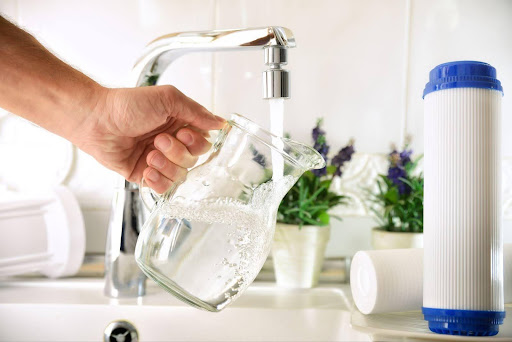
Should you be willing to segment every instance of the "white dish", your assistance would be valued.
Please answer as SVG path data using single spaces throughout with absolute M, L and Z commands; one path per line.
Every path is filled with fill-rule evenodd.
M 0 243 L 0 276 L 6 276 L 22 274 L 37 271 L 49 277 L 54 278 L 74 275 L 81 266 L 85 252 L 85 233 L 84 222 L 78 202 L 70 190 L 63 186 L 59 186 L 50 191 L 40 194 L 27 194 L 7 192 L 0 193 L 0 232 L 2 236 Z
M 462 341 L 512 341 L 512 320 L 509 318 L 512 317 L 512 305 L 505 305 L 506 317 L 503 325 L 500 325 L 498 335 L 490 337 L 460 336 L 438 334 L 431 332 L 428 328 L 428 322 L 424 320 L 423 315 L 420 311 L 401 312 L 365 315 L 357 311 L 352 313 L 351 322 L 353 328 L 359 331 L 371 334 L 374 340 L 413 339 L 421 339 L 427 341 L 449 341 L 453 340 Z

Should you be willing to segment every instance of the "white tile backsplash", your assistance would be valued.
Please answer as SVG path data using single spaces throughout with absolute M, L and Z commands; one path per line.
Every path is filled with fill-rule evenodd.
M 334 153 L 353 136 L 356 140 L 357 155 L 337 189 L 355 199 L 350 207 L 336 209 L 346 218 L 341 222 L 334 222 L 327 255 L 352 255 L 356 250 L 370 248 L 370 229 L 374 225 L 361 192 L 362 187 L 370 186 L 377 173 L 385 171 L 385 155 L 391 142 L 400 142 L 406 131 L 414 136 L 413 149 L 423 151 L 423 105 L 421 94 L 431 68 L 442 62 L 461 59 L 483 60 L 495 66 L 505 89 L 503 101 L 504 127 L 512 126 L 512 98 L 507 91 L 512 82 L 512 0 L 386 0 L 261 0 L 129 0 L 73 2 L 61 0 L 6 0 L 0 2 L 0 10 L 31 32 L 53 52 L 102 84 L 115 87 L 130 86 L 130 70 L 146 44 L 160 35 L 179 31 L 221 29 L 257 26 L 279 25 L 292 28 L 297 40 L 297 48 L 289 51 L 289 63 L 286 67 L 291 73 L 292 98 L 285 105 L 285 129 L 297 140 L 310 142 L 310 132 L 317 118 L 324 117 L 326 133 Z M 101 253 L 104 247 L 115 174 L 98 164 L 94 159 L 70 146 L 64 141 L 17 118 L 0 113 L 0 159 L 11 168 L 0 168 L 0 182 L 20 187 L 27 166 L 12 164 L 18 150 L 28 150 L 33 138 L 41 142 L 33 158 L 52 161 L 44 164 L 44 172 L 31 174 L 31 181 L 51 184 L 50 179 L 57 179 L 64 173 L 64 183 L 72 189 L 81 204 L 87 226 L 87 251 Z M 232 112 L 239 112 L 268 127 L 268 103 L 261 99 L 261 73 L 264 69 L 262 53 L 246 52 L 192 54 L 176 61 L 161 78 L 163 83 L 171 83 L 217 114 L 225 116 Z M 512 197 L 509 163 L 505 162 L 505 238 L 512 241 Z M 512 135 L 504 134 L 504 153 L 512 158 Z M 13 134 L 12 127 L 16 127 L 17 136 L 31 134 L 31 138 L 21 144 Z M 71 152 L 72 164 L 66 164 Z
M 506 0 L 492 0 L 488 1 L 468 0 L 414 0 L 411 4 L 411 23 L 409 57 L 409 79 L 407 129 L 414 137 L 413 147 L 419 152 L 423 151 L 423 106 L 422 93 L 428 78 L 429 71 L 437 65 L 446 62 L 460 60 L 475 60 L 489 63 L 497 69 L 497 74 L 503 85 L 505 94 L 502 101 L 503 123 L 504 128 L 512 127 L 512 93 L 507 92 L 512 86 L 512 1 Z M 504 129 L 503 139 L 503 152 L 505 156 L 512 156 L 512 136 Z
M 289 64 L 285 67 L 290 71 L 291 83 L 291 98 L 285 102 L 285 128 L 297 140 L 311 142 L 310 132 L 317 118 L 324 117 L 325 126 L 332 149 L 336 150 L 345 145 L 350 137 L 355 137 L 358 150 L 368 152 L 387 152 L 389 143 L 400 139 L 402 81 L 405 76 L 402 67 L 403 43 L 405 31 L 405 4 L 404 0 L 376 1 L 271 1 L 244 1 L 218 0 L 217 5 L 217 27 L 221 29 L 235 27 L 280 25 L 292 29 L 297 40 L 297 48 L 289 50 Z M 217 54 L 216 61 L 215 110 L 220 113 L 239 112 L 268 127 L 268 105 L 261 97 L 261 72 L 264 68 L 263 54 L 252 52 Z

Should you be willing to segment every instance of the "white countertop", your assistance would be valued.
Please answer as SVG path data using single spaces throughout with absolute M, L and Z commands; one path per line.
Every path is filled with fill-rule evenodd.
M 331 341 L 412 340 L 475 340 L 474 337 L 460 337 L 434 334 L 428 331 L 427 325 L 420 312 L 399 313 L 364 316 L 357 311 L 353 303 L 349 285 L 323 285 L 313 289 L 282 289 L 271 283 L 254 282 L 237 301 L 220 313 L 211 313 L 190 307 L 160 289 L 153 283 L 148 281 L 147 295 L 141 298 L 111 299 L 103 296 L 103 280 L 96 278 L 75 278 L 56 280 L 33 278 L 18 278 L 0 281 L 0 341 L 102 341 L 104 328 L 112 321 L 121 319 L 131 321 L 139 332 L 140 341 Z M 512 341 L 512 324 L 508 327 L 506 318 L 498 336 L 484 339 L 491 341 Z M 512 307 L 507 307 L 508 315 L 512 315 Z

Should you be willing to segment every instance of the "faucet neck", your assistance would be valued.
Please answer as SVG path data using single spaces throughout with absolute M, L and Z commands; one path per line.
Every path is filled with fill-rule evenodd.
M 272 26 L 268 27 L 241 29 L 174 33 L 160 37 L 151 42 L 135 65 L 133 70 L 135 86 L 145 86 L 156 85 L 159 78 L 172 62 L 183 55 L 191 52 L 206 51 L 253 50 L 265 49 L 265 60 L 273 63 L 284 58 L 282 64 L 286 64 L 286 49 L 296 47 L 295 39 L 291 30 L 283 27 Z

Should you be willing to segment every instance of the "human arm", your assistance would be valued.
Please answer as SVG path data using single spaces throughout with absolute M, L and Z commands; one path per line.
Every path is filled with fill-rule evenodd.
M 33 37 L 0 16 L 0 107 L 29 120 L 44 128 L 69 140 L 85 152 L 90 154 L 103 165 L 121 174 L 129 181 L 139 182 L 142 176 L 146 176 L 148 184 L 159 192 L 164 192 L 172 183 L 186 173 L 186 169 L 195 163 L 197 156 L 207 151 L 210 145 L 205 138 L 208 130 L 219 129 L 224 125 L 224 120 L 215 116 L 172 86 L 157 86 L 140 88 L 110 89 L 102 86 L 56 57 L 46 49 Z

